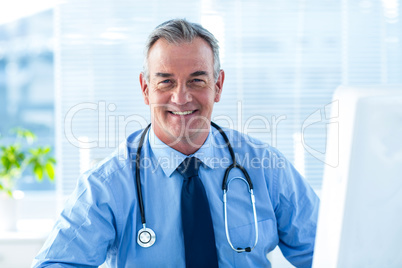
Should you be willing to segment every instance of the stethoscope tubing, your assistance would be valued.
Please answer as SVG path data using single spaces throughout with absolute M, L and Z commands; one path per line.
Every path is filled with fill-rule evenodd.
M 229 181 L 227 185 L 227 189 L 224 189 L 223 192 L 224 214 L 225 231 L 228 243 L 233 250 L 239 253 L 244 252 L 249 252 L 253 250 L 257 244 L 258 242 L 258 226 L 256 209 L 255 204 L 255 197 L 253 191 L 254 190 L 249 187 L 247 180 L 241 177 L 235 177 L 230 180 Z M 235 179 L 239 179 L 245 182 L 248 187 L 248 188 L 250 195 L 250 200 L 252 204 L 254 221 L 255 235 L 255 241 L 253 247 L 239 248 L 235 248 L 232 243 L 230 237 L 228 225 L 227 206 L 227 193 L 229 189 L 229 184 Z
M 239 168 L 245 176 L 250 189 L 253 189 L 253 184 L 248 173 L 244 167 L 238 164 L 237 165 L 235 154 L 233 149 L 225 132 L 218 125 L 211 121 L 211 125 L 219 131 L 225 141 L 232 159 L 232 164 L 226 169 L 224 177 L 222 184 L 222 188 L 223 190 L 227 189 L 228 182 L 227 184 L 227 182 L 230 171 L 234 168 Z
M 247 170 L 242 166 L 236 162 L 235 154 L 227 136 L 223 130 L 218 125 L 211 121 L 212 126 L 217 129 L 223 138 L 227 146 L 233 162 L 225 171 L 224 178 L 222 183 L 223 195 L 224 211 L 225 231 L 228 242 L 232 249 L 237 252 L 249 252 L 257 246 L 258 238 L 258 227 L 256 210 L 255 205 L 255 199 L 253 191 L 253 185 Z M 226 197 L 230 181 L 236 178 L 239 178 L 247 184 L 250 195 L 253 211 L 255 228 L 256 238 L 253 247 L 239 248 L 236 249 L 232 244 L 228 230 L 227 209 L 227 195 Z M 142 192 L 140 173 L 141 152 L 147 132 L 151 126 L 150 123 L 144 130 L 141 136 L 137 150 L 135 162 L 136 164 L 136 185 L 139 208 L 140 209 L 141 221 L 143 228 L 139 230 L 137 238 L 138 244 L 143 247 L 150 247 L 155 243 L 156 237 L 154 231 L 151 229 L 146 227 L 146 222 L 144 204 Z M 231 170 L 235 168 L 240 169 L 244 175 L 246 179 L 239 177 L 232 178 L 228 183 L 228 178 Z M 146 237 L 147 241 L 143 242 L 142 237 Z
M 141 218 L 141 222 L 144 228 L 146 228 L 146 220 L 145 215 L 144 204 L 142 195 L 142 191 L 140 175 L 140 164 L 141 152 L 146 134 L 151 126 L 151 124 L 149 124 L 144 130 L 139 142 L 139 147 L 138 145 L 136 156 L 136 184 L 137 194 L 140 212 Z

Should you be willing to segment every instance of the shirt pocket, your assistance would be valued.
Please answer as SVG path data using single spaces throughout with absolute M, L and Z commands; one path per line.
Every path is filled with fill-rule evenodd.
M 271 267 L 271 265 L 267 258 L 267 254 L 275 248 L 279 241 L 276 228 L 275 223 L 272 219 L 258 221 L 258 241 L 256 247 L 250 252 L 245 252 L 239 253 L 233 250 L 233 256 L 235 267 Z M 234 248 L 244 248 L 248 247 L 252 248 L 254 246 L 256 234 L 255 231 L 255 225 L 254 222 L 249 224 L 233 228 L 229 230 L 230 238 Z

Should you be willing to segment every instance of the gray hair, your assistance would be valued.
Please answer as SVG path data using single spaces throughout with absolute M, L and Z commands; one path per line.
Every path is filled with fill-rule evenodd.
M 156 27 L 151 33 L 148 38 L 145 48 L 145 55 L 143 68 L 143 72 L 145 77 L 147 81 L 149 81 L 148 58 L 149 51 L 156 41 L 162 38 L 168 41 L 169 43 L 178 44 L 185 42 L 191 42 L 197 37 L 204 39 L 210 46 L 212 50 L 214 59 L 214 77 L 217 82 L 218 76 L 219 78 L 220 66 L 219 51 L 218 40 L 214 36 L 214 35 L 200 25 L 200 24 L 189 22 L 184 19 L 174 19 L 165 22 Z

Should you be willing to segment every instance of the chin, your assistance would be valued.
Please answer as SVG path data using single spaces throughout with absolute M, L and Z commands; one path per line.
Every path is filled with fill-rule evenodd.
M 161 140 L 166 143 L 172 143 L 174 144 L 181 141 L 190 142 L 188 141 L 199 142 L 195 140 L 206 134 L 205 135 L 207 138 L 210 124 L 210 119 L 185 120 L 179 123 L 177 122 L 171 122 L 175 120 L 169 120 L 169 116 L 160 124 L 156 124 L 154 129 L 156 133 Z
M 185 135 L 190 138 L 197 138 L 205 134 L 205 136 L 209 135 L 206 133 L 209 132 L 210 121 L 206 122 L 205 120 L 199 120 L 201 121 L 192 122 L 191 125 L 187 126 L 186 130 L 185 131 Z

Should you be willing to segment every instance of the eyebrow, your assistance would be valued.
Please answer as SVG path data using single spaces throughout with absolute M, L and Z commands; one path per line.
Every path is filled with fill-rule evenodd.
M 208 72 L 204 71 L 197 71 L 190 74 L 191 78 L 192 77 L 208 75 Z M 164 73 L 158 72 L 154 74 L 156 75 L 155 76 L 164 78 L 168 78 L 173 76 L 173 74 L 169 73 Z
M 155 74 L 155 76 L 160 77 L 166 78 L 174 76 L 172 75 L 174 74 L 166 73 L 161 73 L 159 72 Z
M 194 77 L 195 76 L 200 76 L 207 75 L 209 74 L 205 71 L 197 71 L 195 72 L 190 74 L 190 76 Z

